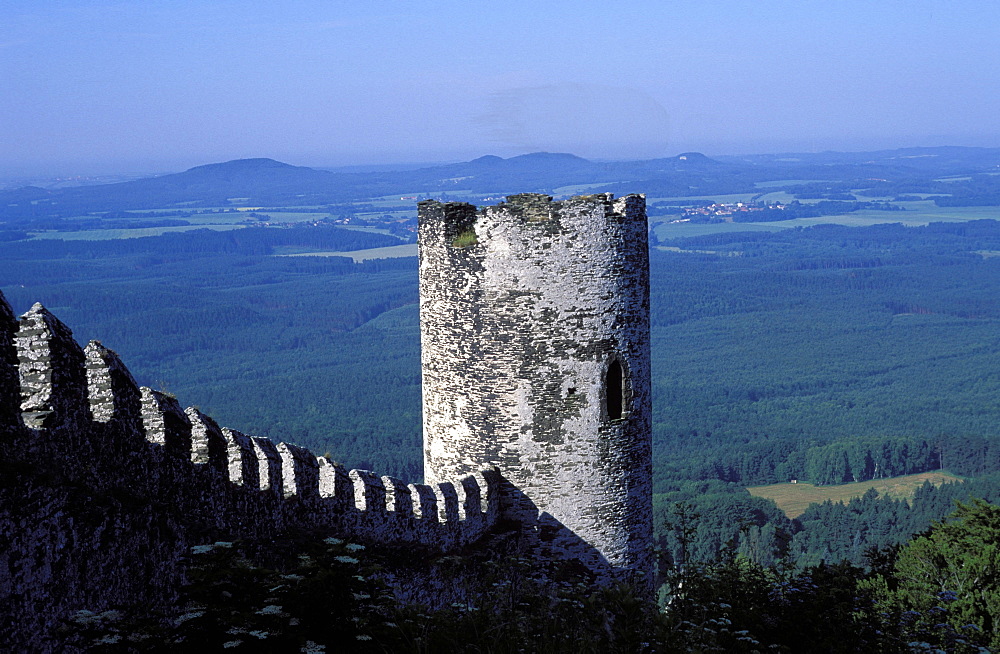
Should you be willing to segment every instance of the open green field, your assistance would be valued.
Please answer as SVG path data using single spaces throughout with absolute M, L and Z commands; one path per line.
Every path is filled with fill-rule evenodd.
M 386 235 L 392 235 L 389 229 L 371 226 L 355 225 L 345 225 L 341 228 L 351 231 L 354 231 L 372 233 L 376 233 Z
M 327 218 L 331 215 L 327 212 L 306 213 L 273 211 L 263 208 L 252 212 L 262 215 L 266 215 L 270 217 L 270 222 L 286 223 L 315 221 Z M 245 214 L 241 219 L 246 220 Z M 252 213 L 250 212 L 239 212 L 242 213 Z
M 386 247 L 342 252 L 331 251 L 321 252 L 303 252 L 292 254 L 279 254 L 275 256 L 303 257 L 309 256 L 330 257 L 351 257 L 356 263 L 368 260 L 379 259 L 397 258 L 417 256 L 417 245 L 412 243 Z
M 188 217 L 181 218 L 192 224 L 201 226 L 222 225 L 244 225 L 248 219 L 246 215 L 242 213 L 222 213 L 198 214 Z
M 756 182 L 755 185 L 758 188 L 766 188 L 781 187 L 795 185 L 811 184 L 835 181 L 836 180 L 806 179 L 788 179 L 786 180 L 774 180 L 770 181 Z
M 796 199 L 794 195 L 780 190 L 765 193 L 758 198 L 757 202 L 768 205 L 777 204 L 785 204 L 790 203 Z M 800 203 L 807 204 L 815 201 L 810 200 L 804 200 Z
M 836 502 L 846 502 L 862 496 L 870 489 L 875 489 L 880 495 L 900 499 L 912 499 L 917 488 L 928 482 L 937 485 L 962 479 L 944 471 L 934 471 L 918 474 L 839 485 L 817 486 L 807 483 L 785 483 L 751 487 L 747 489 L 752 495 L 772 499 L 789 518 L 795 518 L 802 514 L 810 504 L 821 503 L 828 500 Z
M 182 226 L 141 228 L 133 229 L 99 229 L 95 230 L 39 232 L 32 236 L 34 240 L 52 239 L 69 240 L 104 240 L 158 236 L 166 233 L 191 231 L 202 229 L 209 229 L 217 231 L 224 231 L 244 228 L 244 224 L 198 224 Z
M 904 207 L 907 211 L 892 211 L 862 210 L 846 214 L 770 222 L 748 223 L 661 223 L 655 227 L 656 235 L 661 239 L 681 238 L 719 233 L 761 231 L 771 231 L 824 224 L 832 224 L 856 227 L 862 227 L 882 223 L 898 223 L 908 226 L 922 226 L 932 222 L 961 222 L 985 219 L 1000 219 L 1000 207 L 937 207 L 931 200 L 895 203 Z

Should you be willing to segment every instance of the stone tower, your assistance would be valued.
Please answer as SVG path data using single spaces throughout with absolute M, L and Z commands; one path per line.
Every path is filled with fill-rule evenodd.
M 652 508 L 648 237 L 644 197 L 636 194 L 616 199 L 610 194 L 582 196 L 558 202 L 542 194 L 521 194 L 481 210 L 464 203 L 421 202 L 419 212 L 420 303 L 425 483 L 436 483 L 495 465 L 508 484 L 506 511 L 538 537 L 537 545 L 559 556 L 578 559 L 600 575 L 631 578 L 636 571 L 647 575 L 651 568 Z

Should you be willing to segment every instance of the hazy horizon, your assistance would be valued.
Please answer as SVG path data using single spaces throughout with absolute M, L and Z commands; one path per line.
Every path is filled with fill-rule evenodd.
M 1000 147 L 1000 88 L 993 49 L 1000 4 L 936 0 L 868 2 L 849 0 L 827 6 L 783 0 L 655 3 L 637 0 L 610 8 L 585 2 L 530 3 L 519 0 L 488 7 L 454 2 L 412 2 L 404 6 L 294 0 L 276 5 L 255 0 L 179 0 L 168 4 L 70 0 L 39 4 L 16 0 L 0 4 L 0 71 L 12 90 L 0 98 L 0 178 L 176 172 L 205 163 L 260 156 L 312 167 L 467 161 L 488 154 L 506 157 L 538 151 L 569 152 L 590 159 L 648 159 L 697 150 L 710 156 L 785 152 L 856 151 L 944 145 Z
M 0 185 L 20 180 L 45 181 L 72 181 L 74 177 L 90 183 L 101 178 L 112 178 L 115 182 L 121 179 L 168 175 L 183 172 L 195 167 L 246 159 L 271 159 L 288 165 L 340 172 L 364 172 L 412 169 L 468 162 L 484 156 L 501 156 L 491 152 L 487 152 L 462 158 L 441 159 L 432 161 L 407 160 L 389 161 L 378 161 L 367 163 L 343 163 L 325 164 L 321 161 L 308 163 L 294 160 L 281 159 L 263 154 L 259 156 L 177 163 L 174 167 L 155 167 L 149 164 L 125 168 L 116 167 L 112 164 L 92 164 L 82 163 L 79 169 L 69 170 L 62 167 L 4 175 L 0 170 Z M 901 144 L 891 144 L 884 147 L 856 148 L 837 148 L 752 150 L 725 152 L 706 152 L 694 149 L 680 150 L 661 155 L 666 158 L 692 152 L 720 158 L 756 155 L 803 154 L 830 152 L 850 153 L 914 148 L 955 147 L 1000 147 L 996 145 L 977 145 L 944 141 L 939 143 Z M 631 161 L 658 158 L 654 157 L 638 157 L 632 158 L 595 156 L 582 158 L 598 162 Z M 545 153 L 578 155 L 572 152 L 549 153 L 545 150 L 506 155 L 503 159 L 530 154 Z

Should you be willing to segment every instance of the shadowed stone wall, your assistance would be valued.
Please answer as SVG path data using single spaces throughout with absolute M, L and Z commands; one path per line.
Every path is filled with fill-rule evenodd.
M 8 651 L 63 651 L 56 629 L 65 618 L 78 610 L 102 611 L 113 607 L 140 612 L 171 606 L 183 580 L 184 558 L 194 544 L 243 538 L 268 539 L 288 534 L 330 535 L 378 545 L 401 545 L 430 556 L 458 549 L 480 539 L 500 520 L 499 479 L 493 470 L 480 470 L 433 485 L 411 484 L 367 471 L 347 470 L 302 448 L 225 429 L 193 407 L 184 410 L 174 397 L 138 385 L 114 352 L 94 340 L 84 350 L 74 340 L 70 329 L 38 303 L 17 322 L 0 294 L 0 641 Z

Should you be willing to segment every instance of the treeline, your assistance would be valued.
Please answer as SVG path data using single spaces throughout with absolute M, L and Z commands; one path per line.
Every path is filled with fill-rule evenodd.
M 913 474 L 942 468 L 946 448 L 951 469 L 955 474 L 970 475 L 976 472 L 1000 470 L 1000 449 L 987 440 L 974 438 L 934 439 L 911 437 L 858 436 L 838 439 L 829 443 L 817 444 L 813 441 L 763 440 L 731 452 L 722 452 L 705 461 L 693 471 L 691 478 L 704 480 L 713 479 L 745 485 L 760 485 L 798 480 L 820 485 L 840 484 Z M 986 449 L 990 456 L 982 460 L 977 459 Z
M 1000 179 L 995 175 L 983 174 L 946 182 L 950 187 L 951 195 L 935 197 L 934 201 L 937 206 L 944 207 L 979 206 L 1000 206 Z
M 415 258 L 374 260 L 358 263 L 343 257 L 280 257 L 239 254 L 289 242 L 317 246 L 324 232 L 348 239 L 326 241 L 344 247 L 364 247 L 399 240 L 384 235 L 330 228 L 273 229 L 258 228 L 239 230 L 276 238 L 234 242 L 210 232 L 102 242 L 50 241 L 8 244 L 0 253 L 0 287 L 18 314 L 39 300 L 71 328 L 80 343 L 95 338 L 117 351 L 141 384 L 174 393 L 184 405 L 197 406 L 224 425 L 257 435 L 297 443 L 352 467 L 365 468 L 411 480 L 421 480 L 419 336 L 416 327 L 417 278 Z M 297 236 L 296 242 L 280 238 L 285 234 Z
M 960 474 L 979 475 L 996 465 L 994 454 L 981 452 L 985 442 L 1000 441 L 1000 381 L 995 377 L 1000 349 L 1000 260 L 983 258 L 974 252 L 1000 250 L 1000 222 L 980 221 L 911 228 L 891 224 L 862 228 L 828 226 L 763 233 L 717 234 L 671 241 L 687 252 L 654 252 L 651 258 L 654 371 L 654 453 L 657 484 L 686 479 L 716 479 L 752 485 L 799 478 L 825 484 L 946 467 Z
M 941 520 L 954 511 L 957 502 L 968 502 L 973 497 L 996 503 L 1000 500 L 1000 475 L 995 473 L 981 478 L 944 484 L 937 486 L 927 483 L 919 488 L 911 501 L 881 496 L 873 489 L 861 497 L 846 503 L 828 501 L 812 505 L 794 521 L 795 533 L 789 545 L 788 557 L 800 567 L 845 561 L 863 566 L 872 549 L 887 548 L 904 542 L 914 535 L 925 531 L 933 522 Z
M 339 226 L 321 225 L 303 225 L 285 228 L 267 227 L 251 227 L 222 231 L 205 229 L 168 233 L 158 236 L 102 240 L 76 240 L 42 239 L 8 245 L 7 256 L 30 259 L 59 257 L 84 258 L 112 258 L 146 254 L 168 257 L 178 255 L 266 255 L 274 253 L 275 248 L 293 246 L 318 250 L 345 251 L 399 245 L 399 238 L 383 234 L 345 229 Z
M 738 552 L 760 565 L 774 566 L 787 555 L 789 542 L 799 527 L 779 510 L 773 501 L 752 495 L 741 485 L 716 481 L 695 482 L 673 482 L 665 492 L 654 494 L 654 527 L 661 570 L 677 566 L 715 561 L 727 551 Z
M 768 222 L 833 215 L 840 215 L 861 210 L 902 211 L 902 207 L 885 202 L 829 200 L 825 199 L 815 203 L 801 203 L 797 200 L 787 204 L 780 208 L 768 206 L 760 210 L 733 213 L 733 222 L 741 223 L 760 222 Z
M 974 174 L 952 177 L 935 176 L 929 179 L 908 177 L 879 181 L 873 184 L 869 181 L 859 180 L 854 187 L 860 194 L 878 197 L 896 197 L 916 194 L 937 196 L 932 199 L 936 205 L 943 207 L 966 206 L 997 206 L 1000 202 L 1000 178 L 993 174 L 985 173 Z M 844 189 L 843 185 L 837 185 L 837 190 Z
M 780 439 L 761 436 L 750 442 L 731 444 L 727 447 L 726 440 L 707 434 L 692 433 L 669 440 L 675 453 L 699 450 L 711 452 L 698 457 L 684 457 L 688 465 L 682 468 L 678 463 L 669 467 L 663 479 L 717 480 L 745 486 L 800 481 L 821 485 L 833 485 L 908 475 L 946 468 L 955 474 L 974 477 L 1000 471 L 1000 441 L 994 437 L 945 435 L 933 437 L 869 435 L 839 438 L 831 442 L 785 438 Z
M 786 566 L 801 569 L 812 566 L 845 562 L 860 566 L 868 565 L 871 551 L 895 546 L 928 529 L 932 523 L 943 519 L 954 510 L 956 503 L 977 498 L 996 503 L 1000 500 L 1000 472 L 979 478 L 937 486 L 925 482 L 910 501 L 881 495 L 873 489 L 847 503 L 829 501 L 811 506 L 796 519 L 789 519 L 769 500 L 751 495 L 741 485 L 716 481 L 678 482 L 668 491 L 654 495 L 654 524 L 661 568 L 711 563 L 731 551 L 765 567 Z
M 654 475 L 657 492 L 667 492 L 682 481 L 700 480 L 752 485 L 799 478 L 827 484 L 941 467 L 976 477 L 998 468 L 991 443 L 1000 441 L 1000 380 L 996 375 L 1000 344 L 1000 258 L 984 258 L 975 251 L 1000 251 L 1000 222 L 978 221 L 911 228 L 891 224 L 865 228 L 829 227 L 708 236 L 672 241 L 686 252 L 651 251 Z M 169 234 L 159 237 L 96 242 L 36 241 L 0 244 L 0 286 L 19 313 L 40 300 L 84 340 L 96 338 L 117 351 L 141 383 L 172 392 L 232 428 L 301 444 L 346 464 L 418 481 L 421 477 L 420 378 L 416 259 L 353 262 L 346 258 L 267 256 L 275 247 L 345 249 L 400 242 L 393 237 L 326 226 Z

